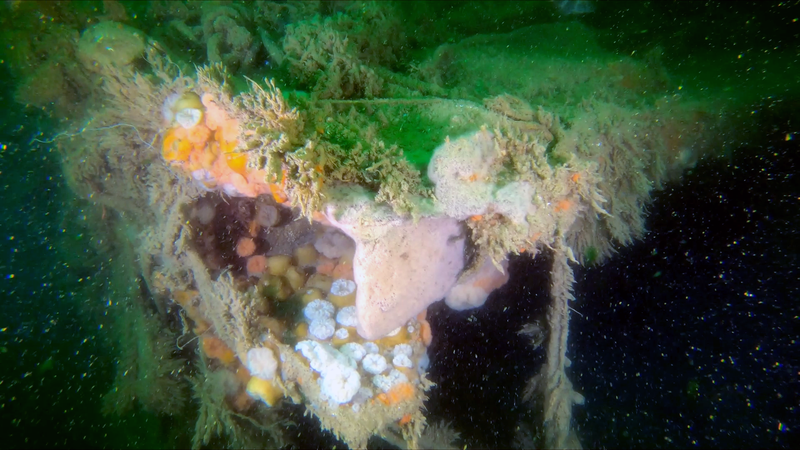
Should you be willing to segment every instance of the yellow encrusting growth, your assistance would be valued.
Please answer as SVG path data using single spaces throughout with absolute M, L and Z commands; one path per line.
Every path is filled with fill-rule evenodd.
M 269 380 L 265 380 L 257 377 L 251 377 L 248 381 L 246 389 L 248 394 L 255 398 L 264 402 L 269 406 L 275 406 L 283 396 L 282 390 L 275 386 L 273 382 Z

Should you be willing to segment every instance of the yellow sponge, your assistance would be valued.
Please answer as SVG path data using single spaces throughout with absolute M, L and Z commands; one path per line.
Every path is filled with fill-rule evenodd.
M 282 391 L 271 381 L 256 377 L 251 377 L 247 384 L 246 390 L 249 395 L 256 399 L 261 400 L 270 406 L 275 406 L 279 400 L 283 397 Z

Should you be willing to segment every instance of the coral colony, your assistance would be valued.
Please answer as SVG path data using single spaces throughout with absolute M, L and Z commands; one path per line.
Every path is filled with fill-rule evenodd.
M 574 265 L 596 262 L 644 233 L 643 211 L 652 191 L 690 167 L 710 146 L 706 134 L 714 126 L 700 106 L 673 94 L 661 67 L 607 53 L 593 44 L 597 39 L 578 23 L 541 25 L 440 45 L 405 74 L 393 66 L 406 41 L 388 3 L 362 5 L 322 17 L 312 3 L 270 3 L 275 22 L 261 23 L 245 7 L 167 2 L 174 41 L 207 50 L 205 65 L 187 64 L 164 42 L 126 25 L 105 20 L 84 30 L 71 52 L 76 60 L 57 72 L 45 69 L 65 56 L 54 51 L 36 76 L 57 78 L 46 93 L 22 86 L 17 94 L 35 105 L 74 85 L 88 96 L 63 135 L 56 138 L 70 188 L 105 209 L 116 225 L 105 231 L 119 244 L 112 262 L 117 268 L 116 331 L 123 350 L 116 385 L 106 398 L 108 411 L 122 413 L 134 402 L 155 413 L 173 413 L 186 404 L 189 385 L 200 408 L 194 444 L 197 448 L 219 438 L 233 446 L 290 444 L 292 438 L 280 425 L 285 404 L 301 404 L 327 429 L 352 448 L 363 448 L 373 435 L 407 446 L 447 446 L 452 436 L 427 423 L 423 403 L 432 384 L 426 377 L 433 334 L 425 311 L 440 299 L 456 311 L 479 307 L 508 279 L 508 255 L 548 253 L 552 260 L 550 302 L 544 325 L 546 362 L 530 381 L 526 396 L 543 404 L 542 445 L 565 447 L 578 443 L 571 427 L 572 405 L 584 402 L 567 377 L 567 340 Z M 237 75 L 266 53 L 271 65 L 285 68 L 305 91 L 268 79 Z

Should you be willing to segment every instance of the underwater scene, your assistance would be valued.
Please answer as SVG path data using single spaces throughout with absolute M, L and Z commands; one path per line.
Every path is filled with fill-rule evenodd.
M 800 2 L 434 1 L 6 1 L 0 4 L 0 66 L 4 109 L 0 114 L 0 427 L 4 448 L 355 448 L 386 449 L 552 448 L 798 448 L 800 420 Z

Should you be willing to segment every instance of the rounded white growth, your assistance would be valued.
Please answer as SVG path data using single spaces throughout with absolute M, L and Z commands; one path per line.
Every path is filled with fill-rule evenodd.
M 255 219 L 258 224 L 263 227 L 268 228 L 275 226 L 280 221 L 280 213 L 276 207 L 262 201 L 256 203 L 256 212 Z
M 122 68 L 128 66 L 144 54 L 146 46 L 146 35 L 138 29 L 112 21 L 103 21 L 83 31 L 80 38 L 77 42 L 76 56 L 86 69 L 95 72 L 101 72 L 103 68 L 113 66 Z
M 376 343 L 372 342 L 365 342 L 363 345 L 366 351 L 371 354 L 378 353 L 379 353 L 379 347 Z
M 315 249 L 327 257 L 333 259 L 339 258 L 343 256 L 348 256 L 353 254 L 355 249 L 355 244 L 353 240 L 334 228 L 326 228 L 324 234 L 318 238 L 314 244 Z
M 495 190 L 495 186 L 489 178 L 490 170 L 498 156 L 499 151 L 494 142 L 494 135 L 486 131 L 478 131 L 458 138 L 449 140 L 435 150 L 428 167 L 428 176 L 435 185 L 436 198 L 446 214 L 458 220 L 464 220 L 471 216 L 484 214 Z
M 337 296 L 345 296 L 350 294 L 354 292 L 356 288 L 356 283 L 350 280 L 344 279 L 336 279 L 331 286 L 330 293 Z
M 386 359 L 380 354 L 371 353 L 364 356 L 362 361 L 362 365 L 365 371 L 372 374 L 379 374 L 385 371 L 388 367 Z
M 345 366 L 337 366 L 330 369 L 320 378 L 319 383 L 322 389 L 323 394 L 327 396 L 329 400 L 335 403 L 340 404 L 349 402 L 359 390 L 361 386 L 360 381 L 360 376 L 356 370 Z
M 200 109 L 194 108 L 186 108 L 179 111 L 175 114 L 175 121 L 182 127 L 186 129 L 192 128 L 200 122 L 204 113 Z
M 344 340 L 348 339 L 349 335 L 349 331 L 348 330 L 344 328 L 339 328 L 334 334 L 334 335 L 337 339 Z
M 319 384 L 323 395 L 333 403 L 345 403 L 351 400 L 361 387 L 359 374 L 356 368 L 356 363 L 349 357 L 327 344 L 307 340 L 299 342 L 294 348 L 309 360 L 310 367 L 320 374 Z
M 207 202 L 198 205 L 196 212 L 196 216 L 202 225 L 208 225 L 214 219 L 215 215 L 215 210 L 214 205 Z
M 342 353 L 357 362 L 362 360 L 367 354 L 366 349 L 361 344 L 354 342 L 350 342 L 352 343 L 347 343 L 341 346 L 339 350 Z
M 500 266 L 504 270 L 500 272 L 490 258 L 486 257 L 483 262 L 479 270 L 451 288 L 450 292 L 445 297 L 445 302 L 451 309 L 458 310 L 464 310 L 479 307 L 485 303 L 492 291 L 504 285 L 509 278 L 507 268 L 508 264 L 507 260 L 500 261 Z
M 393 348 L 392 353 L 395 356 L 400 355 L 404 355 L 408 357 L 411 357 L 413 353 L 413 350 L 410 344 L 398 344 Z
M 355 366 L 355 362 L 328 344 L 318 342 L 310 340 L 304 340 L 295 345 L 295 350 L 300 352 L 305 357 L 309 360 L 312 369 L 320 373 L 324 372 L 329 365 L 340 364 Z
M 272 380 L 274 378 L 278 365 L 277 361 L 272 350 L 268 348 L 251 348 L 247 354 L 247 368 L 252 376 L 268 380 Z
M 356 306 L 348 306 L 343 308 L 337 313 L 336 318 L 336 322 L 343 326 L 350 327 L 357 327 L 358 324 Z
M 304 315 L 310 322 L 316 319 L 331 318 L 335 311 L 335 306 L 331 302 L 324 300 L 318 299 L 310 302 L 304 309 Z
M 350 280 L 344 279 L 337 279 L 333 281 L 329 290 L 329 294 L 328 299 L 336 305 L 340 307 L 348 306 L 354 304 L 356 300 L 356 283 Z
M 180 98 L 182 94 L 176 93 L 172 93 L 165 99 L 162 105 L 162 116 L 166 125 L 171 125 L 174 119 L 174 114 L 173 109 L 176 103 Z
M 413 363 L 408 355 L 402 354 L 398 354 L 394 356 L 392 363 L 396 367 L 402 367 L 409 368 L 413 367 Z
M 401 383 L 408 382 L 408 378 L 401 372 L 396 369 L 392 369 L 388 375 L 375 375 L 373 378 L 373 384 L 384 392 L 388 392 L 393 387 L 397 384 Z
M 496 160 L 502 156 L 493 133 L 482 130 L 447 141 L 435 150 L 428 167 L 428 176 L 435 185 L 435 195 L 438 204 L 447 216 L 460 220 L 465 220 L 471 216 L 484 214 L 489 210 L 507 217 L 518 224 L 524 224 L 529 211 L 533 188 L 530 183 L 523 181 L 513 181 L 502 187 L 498 186 L 492 172 Z
M 322 340 L 326 340 L 330 338 L 334 335 L 335 329 L 335 323 L 333 319 L 329 318 L 317 318 L 310 322 L 308 331 L 310 335 L 317 339 Z

